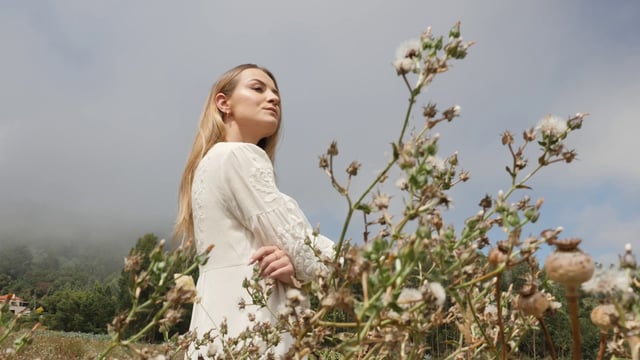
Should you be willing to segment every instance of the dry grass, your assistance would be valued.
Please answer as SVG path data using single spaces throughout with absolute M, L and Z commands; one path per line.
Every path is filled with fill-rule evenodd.
M 21 350 L 13 359 L 36 360 L 34 359 L 49 360 L 82 360 L 95 359 L 100 352 L 105 350 L 109 344 L 109 337 L 105 335 L 98 335 L 79 333 L 70 333 L 46 330 L 41 330 L 36 332 L 33 342 Z M 137 359 L 138 357 L 132 352 L 125 349 L 119 348 L 112 351 L 107 358 L 112 359 Z M 147 347 L 156 350 L 161 350 L 161 345 L 138 344 L 137 348 Z M 181 354 L 173 358 L 182 359 Z

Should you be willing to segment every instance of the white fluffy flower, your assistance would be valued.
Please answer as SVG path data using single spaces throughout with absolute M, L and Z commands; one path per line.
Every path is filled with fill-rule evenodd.
M 296 288 L 291 288 L 286 291 L 286 298 L 289 300 L 293 302 L 301 302 L 305 300 L 306 300 L 306 298 L 300 290 Z
M 492 319 L 493 319 L 497 317 L 497 308 L 496 306 L 492 304 L 491 304 L 486 305 L 483 315 L 487 318 Z
M 444 304 L 446 297 L 446 293 L 443 287 L 440 283 L 436 282 L 430 282 L 429 285 L 430 290 L 433 296 L 435 297 L 437 306 L 440 306 Z
M 411 59 L 407 58 L 403 58 L 401 59 L 396 59 L 393 64 L 396 71 L 398 75 L 406 74 L 414 70 L 416 66 L 415 61 Z
M 408 183 L 406 179 L 405 178 L 401 178 L 397 180 L 395 184 L 399 189 L 403 190 L 407 190 L 408 188 Z
M 536 127 L 536 130 L 540 131 L 543 135 L 558 136 L 562 135 L 567 129 L 567 122 L 563 118 L 556 116 L 551 115 L 547 115 L 541 120 Z
M 587 292 L 592 293 L 612 294 L 613 293 L 627 291 L 631 284 L 631 280 L 626 270 L 610 269 L 596 269 L 596 270 L 592 278 L 588 281 L 582 284 L 582 289 Z
M 409 304 L 421 301 L 423 298 L 422 293 L 420 290 L 413 288 L 403 288 L 397 300 L 397 303 L 402 305 L 403 304 Z
M 417 57 L 420 52 L 421 48 L 421 42 L 417 39 L 411 39 L 406 41 L 402 42 L 396 51 L 396 60 L 406 58 L 413 58 Z
M 437 156 L 429 156 L 426 160 L 426 162 L 438 171 L 442 172 L 442 171 L 446 170 L 446 168 L 444 160 Z
M 421 49 L 421 44 L 419 40 L 414 39 L 408 40 L 400 44 L 396 51 L 396 55 L 393 64 L 396 70 L 398 75 L 406 74 L 412 71 L 416 68 L 416 61 L 420 53 Z

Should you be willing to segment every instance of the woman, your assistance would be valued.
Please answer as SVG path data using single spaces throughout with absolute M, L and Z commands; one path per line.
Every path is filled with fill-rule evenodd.
M 184 241 L 194 241 L 199 253 L 212 244 L 215 246 L 207 263 L 200 268 L 197 289 L 201 301 L 194 305 L 190 328 L 201 337 L 211 329 L 213 336 L 219 335 L 217 328 L 225 318 L 229 336 L 235 336 L 250 325 L 249 313 L 255 315 L 256 321 L 275 321 L 276 312 L 286 301 L 285 293 L 287 288 L 312 279 L 326 268 L 305 241 L 310 238 L 323 255 L 331 256 L 333 243 L 325 237 L 312 237 L 312 228 L 295 201 L 280 192 L 275 185 L 272 163 L 281 125 L 281 104 L 276 80 L 269 70 L 251 64 L 244 64 L 229 70 L 214 84 L 202 113 L 197 134 L 182 177 L 179 196 L 179 211 L 175 234 Z M 238 305 L 242 298 L 249 305 L 251 300 L 242 285 L 243 279 L 252 279 L 254 266 L 259 266 L 261 277 L 275 280 L 275 287 L 268 301 L 270 309 L 247 306 L 245 310 L 240 310 Z M 283 336 L 276 352 L 283 354 L 290 345 L 290 338 Z M 195 359 L 199 354 L 206 356 L 207 348 L 188 354 Z M 219 350 L 222 344 L 214 342 Z

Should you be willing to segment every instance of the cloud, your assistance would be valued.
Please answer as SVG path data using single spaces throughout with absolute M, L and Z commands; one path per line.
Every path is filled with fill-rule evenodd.
M 595 258 L 604 263 L 617 263 L 617 257 L 611 256 L 615 254 L 623 254 L 625 244 L 629 244 L 636 245 L 640 228 L 640 216 L 622 212 L 612 204 L 608 204 L 604 206 L 590 207 L 585 208 L 581 213 L 575 214 L 576 222 L 580 224 L 578 228 L 579 232 L 589 235 L 590 239 L 588 245 L 588 249 Z M 638 254 L 638 247 L 634 245 L 634 253 Z M 615 258 L 616 262 L 612 262 Z
M 218 74 L 240 62 L 253 62 L 268 66 L 277 76 L 284 99 L 284 134 L 276 162 L 280 188 L 297 199 L 312 221 L 337 237 L 346 207 L 317 166 L 317 157 L 333 139 L 338 140 L 341 154 L 336 164 L 340 172 L 354 159 L 364 164 L 352 186 L 355 193 L 362 190 L 390 156 L 389 142 L 396 138 L 409 94 L 391 66 L 396 45 L 432 26 L 435 34 L 444 34 L 460 19 L 464 38 L 477 41 L 467 58 L 437 79 L 416 105 L 418 109 L 429 101 L 436 101 L 441 109 L 454 104 L 462 105 L 462 117 L 440 129 L 442 156 L 458 151 L 462 168 L 472 171 L 472 181 L 454 192 L 456 204 L 452 217 L 458 221 L 477 211 L 477 200 L 486 193 L 494 194 L 509 185 L 503 166 L 510 161 L 498 135 L 508 128 L 518 133 L 549 112 L 564 115 L 583 110 L 592 113 L 573 143 L 582 159 L 571 166 L 550 169 L 534 180 L 535 196 L 547 197 L 548 224 L 556 225 L 562 214 L 576 214 L 589 205 L 595 209 L 606 205 L 603 189 L 611 183 L 630 196 L 610 208 L 636 215 L 638 167 L 632 166 L 638 95 L 635 42 L 637 5 L 583 7 L 579 1 L 517 4 L 503 0 L 488 6 L 474 2 L 437 4 L 420 1 L 387 2 L 371 1 L 304 3 L 291 0 L 276 3 L 194 2 L 187 5 L 160 1 L 151 6 L 123 1 L 98 4 L 76 1 L 57 1 L 46 4 L 12 3 L 0 15 L 0 38 L 4 57 L 0 72 L 0 108 L 4 109 L 0 120 L 1 212 L 0 227 L 42 239 L 47 233 L 62 237 L 112 238 L 114 233 L 132 240 L 150 230 L 168 237 L 175 217 L 178 183 L 207 91 Z M 412 119 L 411 126 L 421 126 L 419 111 Z M 586 197 L 594 199 L 590 204 L 580 200 Z M 633 229 L 626 221 L 620 228 Z

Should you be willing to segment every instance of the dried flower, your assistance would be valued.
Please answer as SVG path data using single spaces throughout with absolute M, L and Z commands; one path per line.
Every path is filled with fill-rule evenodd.
M 300 302 L 302 302 L 306 300 L 306 298 L 299 289 L 295 288 L 289 288 L 286 293 L 286 298 L 293 303 Z
M 332 141 L 327 151 L 327 155 L 332 156 L 337 156 L 338 154 L 338 150 L 337 143 L 336 141 Z
M 396 56 L 393 64 L 395 68 L 398 75 L 406 74 L 412 71 L 416 68 L 416 62 L 419 57 L 421 48 L 421 44 L 419 40 L 414 39 L 408 40 L 400 44 L 396 51 Z
M 446 292 L 442 285 L 440 283 L 436 282 L 429 282 L 428 285 L 430 293 L 433 295 L 436 301 L 436 305 L 441 307 L 444 303 L 446 299 Z
M 319 167 L 323 169 L 327 169 L 329 167 L 329 163 L 328 159 L 326 155 L 321 155 L 319 158 Z
M 423 116 L 428 119 L 430 119 L 436 116 L 437 114 L 437 109 L 435 104 L 431 103 L 430 102 L 427 106 L 423 107 Z
M 413 143 L 407 142 L 403 147 L 399 154 L 398 163 L 401 169 L 408 169 L 414 167 L 416 162 L 414 156 L 413 147 Z
M 592 278 L 581 286 L 585 292 L 597 294 L 612 294 L 626 291 L 629 287 L 631 283 L 631 279 L 626 270 L 610 269 L 597 268 Z
M 441 172 L 447 169 L 446 168 L 444 160 L 436 156 L 430 156 L 426 159 L 426 163 L 430 165 L 436 170 L 440 172 Z
M 575 151 L 573 150 L 569 150 L 571 151 L 566 151 L 562 153 L 562 156 L 566 163 L 570 163 L 575 159 L 577 155 Z
M 447 121 L 451 121 L 460 114 L 461 108 L 459 105 L 455 105 L 443 111 L 442 115 Z
M 166 296 L 168 301 L 174 304 L 194 303 L 197 298 L 197 292 L 192 277 L 189 281 L 190 276 L 179 274 L 175 274 L 176 278 L 176 285 L 168 291 Z
M 630 243 L 625 244 L 625 254 L 620 256 L 619 255 L 620 261 L 620 267 L 623 268 L 635 269 L 637 266 L 637 262 L 635 257 L 632 252 L 632 248 Z
M 464 182 L 468 181 L 470 178 L 470 173 L 467 171 L 462 171 L 459 176 L 459 179 Z
M 136 253 L 128 257 L 125 257 L 124 262 L 124 271 L 133 273 L 138 271 L 140 268 L 142 264 L 143 260 L 143 256 L 137 253 Z
M 509 131 L 505 131 L 502 135 L 501 141 L 503 145 L 508 145 L 513 144 L 514 140 L 513 134 Z
M 383 209 L 387 209 L 389 205 L 390 199 L 389 195 L 384 193 L 378 193 L 375 197 L 373 201 L 374 206 L 381 210 Z
M 356 161 L 352 161 L 346 170 L 347 173 L 351 176 L 357 176 L 358 171 L 361 166 L 361 164 Z
M 555 137 L 559 137 L 563 135 L 568 129 L 566 121 L 560 117 L 551 115 L 547 115 L 537 124 L 536 130 L 540 131 L 544 135 Z
M 414 60 L 407 58 L 403 58 L 401 59 L 396 59 L 393 64 L 396 71 L 398 75 L 401 75 L 409 73 L 415 69 L 416 65 Z
M 400 305 L 409 305 L 423 300 L 423 296 L 421 291 L 417 289 L 413 288 L 403 288 L 399 296 L 398 295 L 397 303 Z
M 164 316 L 159 322 L 160 326 L 168 330 L 170 327 L 178 323 L 182 320 L 182 310 L 180 309 L 170 309 L 165 312 Z
M 401 178 L 397 180 L 395 184 L 399 189 L 404 190 L 408 190 L 409 186 L 407 181 L 405 178 Z
M 575 129 L 579 129 L 581 128 L 584 117 L 588 115 L 588 113 L 576 113 L 572 118 L 567 121 L 567 124 L 569 128 L 573 130 Z
M 531 128 L 523 132 L 523 138 L 525 142 L 530 142 L 535 141 L 536 137 L 536 133 L 534 128 Z

